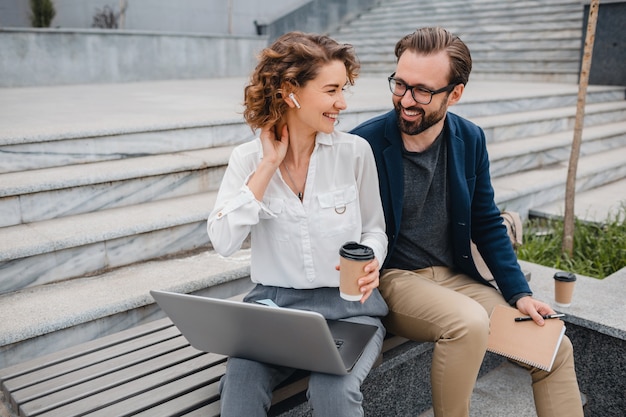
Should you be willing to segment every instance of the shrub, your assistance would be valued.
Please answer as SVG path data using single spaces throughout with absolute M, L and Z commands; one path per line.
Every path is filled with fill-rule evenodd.
M 56 11 L 52 0 L 30 0 L 30 4 L 31 14 L 30 18 L 32 27 L 39 27 L 37 28 L 49 27 L 56 13 Z
M 576 219 L 574 235 L 574 252 L 572 258 L 562 253 L 563 219 L 547 219 L 537 218 L 528 220 L 525 225 L 524 244 L 517 250 L 519 259 L 550 267 L 591 277 L 603 278 L 626 266 L 626 204 L 622 204 L 619 210 L 602 224 L 587 222 Z

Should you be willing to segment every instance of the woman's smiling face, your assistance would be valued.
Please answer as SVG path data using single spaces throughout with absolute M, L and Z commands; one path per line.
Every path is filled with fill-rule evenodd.
M 329 62 L 321 67 L 318 75 L 304 86 L 295 92 L 295 97 L 300 105 L 300 109 L 295 109 L 295 114 L 300 123 L 315 132 L 332 133 L 339 115 L 340 111 L 345 110 L 347 106 L 344 95 L 344 88 L 347 82 L 347 73 L 346 68 L 343 62 L 337 60 Z

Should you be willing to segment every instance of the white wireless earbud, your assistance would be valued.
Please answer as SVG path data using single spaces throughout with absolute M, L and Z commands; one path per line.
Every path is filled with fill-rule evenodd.
M 296 99 L 294 95 L 294 93 L 290 93 L 289 96 L 289 97 L 297 108 L 300 109 L 301 107 L 299 103 Z

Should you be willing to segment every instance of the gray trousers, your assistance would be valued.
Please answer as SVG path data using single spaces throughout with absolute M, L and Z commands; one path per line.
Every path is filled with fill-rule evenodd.
M 280 306 L 318 312 L 328 319 L 343 320 L 376 325 L 378 330 L 349 375 L 335 375 L 312 372 L 309 381 L 307 396 L 315 416 L 341 416 L 349 417 L 363 416 L 361 385 L 380 353 L 385 333 L 380 318 L 387 313 L 387 307 L 377 289 L 365 303 L 345 301 L 339 297 L 338 288 L 322 288 L 310 290 L 298 290 L 258 285 L 244 298 L 245 302 L 269 298 Z M 275 387 L 295 372 L 295 369 L 271 365 L 239 358 L 229 358 L 226 373 L 221 382 L 221 417 L 261 416 L 266 416 L 271 404 L 272 392 Z

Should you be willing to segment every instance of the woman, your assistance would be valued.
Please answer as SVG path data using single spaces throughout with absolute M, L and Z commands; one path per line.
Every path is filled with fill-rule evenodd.
M 260 54 L 259 61 L 245 90 L 244 117 L 253 130 L 260 130 L 260 138 L 234 148 L 219 191 L 215 207 L 208 220 L 208 232 L 215 250 L 223 256 L 228 256 L 239 250 L 246 237 L 251 233 L 251 280 L 258 285 L 244 298 L 249 302 L 268 298 L 279 306 L 320 312 L 327 319 L 339 319 L 376 325 L 379 329 L 350 374 L 346 376 L 312 373 L 307 395 L 316 416 L 363 416 L 360 387 L 380 352 L 385 331 L 379 318 L 387 314 L 387 306 L 378 291 L 380 263 L 385 259 L 387 245 L 375 163 L 369 145 L 362 138 L 334 130 L 340 112 L 346 108 L 343 88 L 354 83 L 359 67 L 352 46 L 339 44 L 326 36 L 293 32 L 282 36 Z M 265 416 L 270 406 L 272 389 L 296 370 L 230 357 L 221 386 L 221 416 Z M 366 265 L 364 276 L 358 279 L 362 296 L 360 302 L 344 301 L 339 294 L 339 249 L 346 241 L 356 241 L 374 249 L 375 259 Z

